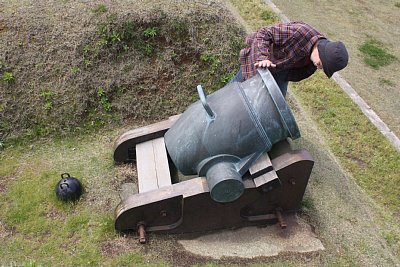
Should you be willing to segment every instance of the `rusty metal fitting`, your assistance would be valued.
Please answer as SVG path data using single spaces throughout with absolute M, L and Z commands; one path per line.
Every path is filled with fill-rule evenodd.
M 138 222 L 137 230 L 139 237 L 139 243 L 144 244 L 146 243 L 146 237 L 145 224 L 144 222 L 140 222 L 139 224 Z
M 276 216 L 278 220 L 279 226 L 280 224 L 281 229 L 286 229 L 287 227 L 287 225 L 282 215 L 281 209 L 276 209 Z

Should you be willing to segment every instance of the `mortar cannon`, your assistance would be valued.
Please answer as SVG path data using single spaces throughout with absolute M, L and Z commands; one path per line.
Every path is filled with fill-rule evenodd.
M 259 70 L 257 75 L 242 83 L 231 83 L 207 97 L 199 85 L 197 89 L 201 100 L 191 105 L 165 134 L 165 143 L 169 154 L 176 167 L 185 175 L 197 175 L 206 177 L 210 190 L 211 198 L 216 201 L 224 203 L 234 201 L 242 195 L 244 188 L 241 176 L 245 174 L 253 163 L 264 153 L 270 151 L 274 144 L 289 137 L 293 139 L 300 137 L 300 133 L 294 118 L 271 73 L 267 70 Z
M 134 162 L 137 169 L 137 183 L 128 182 L 122 185 L 121 202 L 116 208 L 115 228 L 120 231 L 137 231 L 141 243 L 146 242 L 146 232 L 177 233 L 185 233 L 254 225 L 277 222 L 284 228 L 285 224 L 283 214 L 297 210 L 303 197 L 314 162 L 307 150 L 292 150 L 289 140 L 299 138 L 300 134 L 294 118 L 269 70 L 259 70 L 257 75 L 242 83 L 231 83 L 206 97 L 200 85 L 197 89 L 201 99 L 189 107 L 183 114 L 174 116 L 166 120 L 129 131 L 121 135 L 116 141 L 114 147 L 114 159 L 116 163 Z

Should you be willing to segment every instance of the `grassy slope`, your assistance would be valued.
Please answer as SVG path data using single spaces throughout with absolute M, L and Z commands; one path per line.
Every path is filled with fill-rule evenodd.
M 74 1 L 32 1 L 7 1 L 3 4 L 0 35 L 0 77 L 12 72 L 14 79 L 0 79 L 0 143 L 16 138 L 34 138 L 51 135 L 63 136 L 72 132 L 79 133 L 91 128 L 97 128 L 114 123 L 120 125 L 125 120 L 159 120 L 183 111 L 185 107 L 197 97 L 195 87 L 200 83 L 209 92 L 219 88 L 233 73 L 236 68 L 236 50 L 240 48 L 242 31 L 237 25 L 228 23 L 229 19 L 220 15 L 221 6 L 217 4 L 209 6 L 193 2 L 178 1 L 168 4 L 164 1 L 147 0 L 132 3 L 120 0 L 106 6 L 100 1 L 81 3 Z

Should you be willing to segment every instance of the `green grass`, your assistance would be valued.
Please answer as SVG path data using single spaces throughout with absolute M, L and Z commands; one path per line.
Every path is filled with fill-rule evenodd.
M 388 52 L 383 48 L 381 43 L 375 40 L 369 40 L 365 42 L 364 42 L 360 48 L 358 49 L 362 52 L 364 56 L 364 61 L 365 63 L 373 68 L 377 69 L 384 66 L 388 65 L 393 62 L 396 58 L 396 57 Z
M 386 85 L 392 87 L 396 85 L 396 83 L 390 80 L 382 78 L 379 79 L 379 84 L 384 85 Z
M 267 26 L 271 24 L 279 22 L 279 17 L 261 1 L 249 0 L 251 1 L 231 0 L 230 1 L 234 6 L 239 7 L 238 10 L 242 18 L 244 18 L 246 22 L 253 30 L 257 30 L 259 28 Z
M 331 150 L 340 163 L 356 182 L 380 207 L 380 227 L 387 230 L 382 236 L 397 255 L 400 255 L 400 231 L 398 227 L 398 215 L 400 211 L 400 200 L 399 196 L 400 188 L 400 155 L 389 142 L 364 115 L 358 107 L 349 98 L 334 81 L 327 79 L 321 72 L 302 82 L 291 84 L 291 91 L 317 124 L 321 134 Z
M 275 22 L 279 20 L 278 16 L 272 11 L 270 10 L 263 10 L 261 13 L 260 17 L 268 24 Z
M 104 4 L 100 4 L 96 6 L 92 9 L 93 14 L 94 13 L 104 13 L 108 11 L 108 9 Z
M 400 192 L 400 155 L 378 130 L 372 124 L 363 114 L 356 104 L 352 102 L 336 83 L 327 79 L 320 73 L 307 80 L 299 83 L 292 84 L 292 89 L 295 95 L 299 98 L 301 102 L 309 111 L 318 124 L 335 155 L 340 159 L 342 163 L 352 174 L 360 186 L 366 190 L 374 199 L 394 213 L 400 211 L 400 200 L 397 193 Z
M 115 243 L 119 237 L 114 228 L 114 222 L 113 209 L 119 201 L 117 192 L 112 185 L 115 175 L 111 152 L 111 146 L 109 136 L 96 135 L 92 137 L 77 137 L 54 142 L 42 141 L 33 143 L 30 150 L 23 146 L 16 146 L 1 152 L 0 157 L 0 177 L 5 178 L 0 181 L 0 188 L 7 188 L 0 196 L 0 265 L 4 265 L 61 266 L 87 266 L 119 263 L 124 266 L 127 262 L 145 264 L 148 260 L 143 258 L 138 251 L 121 251 L 112 255 L 104 254 L 102 248 L 108 243 Z M 55 194 L 55 188 L 62 172 L 68 172 L 82 182 L 86 190 L 79 202 L 75 203 L 62 202 L 58 200 Z
M 2 80 L 8 83 L 12 83 L 15 79 L 15 77 L 13 73 L 11 72 L 4 72 L 2 76 Z

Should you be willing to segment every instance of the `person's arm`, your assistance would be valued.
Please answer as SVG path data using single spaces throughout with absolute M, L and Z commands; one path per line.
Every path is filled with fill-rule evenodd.
M 311 53 L 311 49 L 318 39 L 324 38 L 319 32 L 307 24 L 300 22 L 294 22 L 286 24 L 279 24 L 261 29 L 256 39 L 257 41 L 258 56 L 256 61 L 270 60 L 272 64 L 274 64 L 279 68 L 288 69 L 292 68 L 295 63 L 296 62 L 306 57 L 309 57 Z M 267 63 L 259 63 L 259 65 L 268 64 Z M 264 46 L 268 46 L 266 51 Z M 271 47 L 274 51 L 270 51 Z
M 272 26 L 270 27 L 263 28 L 258 31 L 255 36 L 253 45 L 255 54 L 256 54 L 256 61 L 270 60 L 271 56 L 271 52 L 270 50 L 271 46 L 274 42 L 274 38 L 272 28 Z
M 259 67 L 276 68 L 276 62 L 272 62 L 271 53 L 271 47 L 273 46 L 278 48 L 284 46 L 287 40 L 292 34 L 292 26 L 288 24 L 279 24 L 260 29 L 255 36 L 254 45 L 256 56 L 256 60 L 255 67 Z
M 313 64 L 310 64 L 303 67 L 293 69 L 289 70 L 288 77 L 288 81 L 297 82 L 307 78 L 313 74 L 317 69 Z

